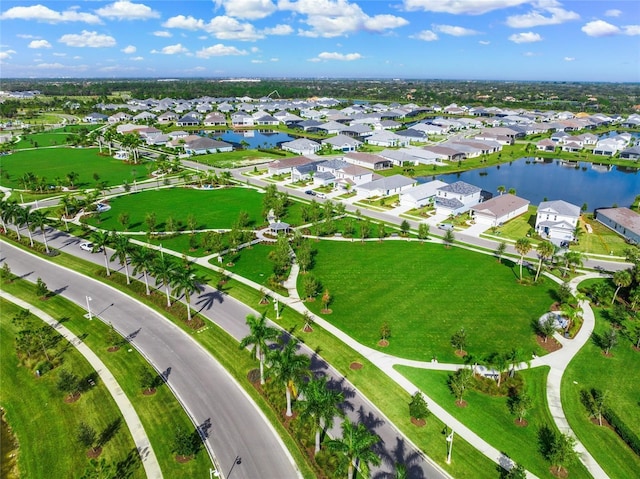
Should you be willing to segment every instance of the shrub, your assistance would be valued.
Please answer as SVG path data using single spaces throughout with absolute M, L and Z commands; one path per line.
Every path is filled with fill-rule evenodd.
M 636 454 L 640 455 L 640 439 L 624 422 L 613 410 L 608 408 L 603 411 L 603 415 L 619 436 Z

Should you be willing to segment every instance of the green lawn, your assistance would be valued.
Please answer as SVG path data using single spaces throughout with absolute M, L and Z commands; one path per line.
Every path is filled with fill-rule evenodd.
M 238 255 L 234 260 L 234 266 L 223 266 L 229 271 L 251 280 L 261 285 L 266 285 L 268 279 L 273 273 L 273 264 L 267 257 L 274 246 L 267 244 L 257 244 L 249 248 L 244 248 L 240 250 Z M 218 265 L 217 259 L 212 259 L 211 264 Z M 228 258 L 224 258 L 225 264 Z
M 198 190 L 190 188 L 174 188 L 146 191 L 114 198 L 110 203 L 112 209 L 101 214 L 99 219 L 95 215 L 86 219 L 89 224 L 108 230 L 122 231 L 123 227 L 117 220 L 121 212 L 129 213 L 130 219 L 128 231 L 147 231 L 145 220 L 147 213 L 155 212 L 157 220 L 156 231 L 164 231 L 166 219 L 172 216 L 180 230 L 186 230 L 187 218 L 191 214 L 195 217 L 197 224 L 196 229 L 230 229 L 236 221 L 241 211 L 247 211 L 250 221 L 249 228 L 260 228 L 266 226 L 266 221 L 262 216 L 262 194 L 251 188 L 234 187 L 212 190 Z M 288 214 L 281 220 L 293 223 L 300 222 L 300 202 L 293 201 L 288 208 Z
M 68 144 L 67 138 L 81 129 L 91 131 L 99 126 L 79 125 L 76 126 L 69 126 L 46 131 L 46 132 L 31 133 L 26 135 L 22 134 L 20 135 L 21 139 L 15 146 L 16 149 L 24 149 L 37 147 L 41 148 L 46 147 L 64 145 Z
M 311 243 L 317 254 L 312 272 L 333 297 L 331 315 L 323 315 L 326 319 L 367 346 L 377 348 L 380 326 L 386 321 L 392 329 L 390 343 L 385 352 L 407 358 L 430 360 L 435 357 L 442 362 L 461 362 L 450 345 L 451 335 L 463 326 L 467 332 L 468 344 L 465 349 L 474 356 L 507 351 L 515 347 L 540 355 L 545 353 L 537 346 L 531 324 L 547 311 L 554 300 L 555 284 L 546 279 L 531 287 L 517 283 L 518 267 L 505 259 L 500 265 L 493 256 L 483 255 L 458 248 L 446 248 L 440 244 L 395 241 L 355 243 L 322 241 Z M 321 308 L 320 301 L 307 304 L 317 314 Z M 301 275 L 298 286 L 301 292 Z
M 125 344 L 116 352 L 106 351 L 112 345 L 109 339 L 109 326 L 101 321 L 95 321 L 88 323 L 84 317 L 85 311 L 81 308 L 59 296 L 55 296 L 44 302 L 36 300 L 34 293 L 34 285 L 26 281 L 18 280 L 12 283 L 2 285 L 4 289 L 18 297 L 35 305 L 56 318 L 64 318 L 64 326 L 78 336 L 83 338 L 83 342 L 96 353 L 114 376 L 136 410 L 148 436 L 165 477 L 193 477 L 197 475 L 205 475 L 211 464 L 208 454 L 202 450 L 191 462 L 180 464 L 175 460 L 171 450 L 173 434 L 179 426 L 187 430 L 194 428 L 193 424 L 169 388 L 163 385 L 157 388 L 156 394 L 149 396 L 143 395 L 139 382 L 139 372 L 144 368 L 152 370 L 144 358 L 133 348 L 129 348 Z
M 640 437 L 639 403 L 640 395 L 640 352 L 633 350 L 631 341 L 620 333 L 618 346 L 612 349 L 613 357 L 605 357 L 594 341 L 588 342 L 569 364 L 563 377 L 561 393 L 564 411 L 574 432 L 612 479 L 636 477 L 640 468 L 640 459 L 618 436 L 614 431 L 591 422 L 580 400 L 580 390 L 595 388 L 609 392 L 608 405 L 626 424 L 636 435 Z M 596 315 L 595 335 L 601 334 L 611 326 L 605 318 L 606 311 L 601 308 L 594 308 Z
M 95 373 L 90 365 L 75 348 L 69 346 L 63 354 L 63 365 L 37 378 L 31 370 L 18 365 L 14 344 L 14 339 L 17 329 L 11 320 L 20 308 L 4 300 L 0 300 L 0 340 L 2 384 L 0 391 L 0 403 L 5 410 L 7 420 L 20 443 L 18 461 L 21 477 L 46 478 L 78 477 L 89 463 L 85 449 L 76 442 L 76 431 L 80 422 L 86 422 L 100 434 L 116 421 L 122 421 L 112 438 L 104 445 L 102 456 L 109 462 L 121 462 L 135 449 L 135 445 L 115 403 L 105 387 L 98 380 L 95 387 L 83 393 L 78 401 L 68 404 L 64 400 L 65 394 L 58 391 L 56 385 L 59 373 L 64 368 L 83 378 Z M 131 478 L 145 478 L 143 467 L 138 463 L 133 465 Z
M 540 427 L 547 426 L 556 429 L 547 406 L 545 387 L 548 368 L 538 368 L 521 372 L 525 382 L 525 388 L 532 400 L 533 408 L 525 417 L 528 422 L 527 427 L 519 427 L 514 422 L 515 417 L 509 411 L 506 397 L 493 397 L 474 390 L 465 395 L 468 406 L 464 408 L 457 407 L 447 383 L 450 373 L 442 371 L 431 371 L 401 366 L 395 367 L 414 384 L 451 414 L 497 449 L 504 452 L 514 460 L 539 477 L 544 478 L 554 477 L 549 470 L 550 465 L 538 450 L 537 435 Z M 582 464 L 576 463 L 569 468 L 571 478 L 586 478 L 591 477 Z
M 24 187 L 19 180 L 26 172 L 31 172 L 40 177 L 45 177 L 51 185 L 67 185 L 66 175 L 70 172 L 77 172 L 78 178 L 74 184 L 77 189 L 91 188 L 95 187 L 96 181 L 93 176 L 97 172 L 100 181 L 106 181 L 108 185 L 112 186 L 121 184 L 125 181 L 132 183 L 135 178 L 138 182 L 147 178 L 149 173 L 144 164 L 132 165 L 105 155 L 100 155 L 97 148 L 46 148 L 36 150 L 20 151 L 2 157 L 0 183 L 3 187 L 18 188 Z
M 169 249 L 189 256 L 196 257 L 205 256 L 212 253 L 206 251 L 201 245 L 206 233 L 195 233 L 195 235 L 194 235 L 187 232 L 170 237 L 155 236 L 149 240 L 150 243 L 156 245 L 161 245 L 165 249 Z M 226 249 L 229 245 L 229 233 L 222 233 L 222 239 L 223 249 Z M 194 251 L 191 247 L 192 235 L 199 246 Z M 142 241 L 146 241 L 146 236 L 135 235 L 131 238 L 134 238 Z
M 604 255 L 610 255 L 611 251 L 616 256 L 625 256 L 625 250 L 630 247 L 623 237 L 601 223 L 593 219 L 592 215 L 582 215 L 581 228 L 582 233 L 579 238 L 579 243 L 575 244 L 572 249 L 580 252 Z M 592 233 L 588 233 L 584 225 L 585 223 L 590 225 L 592 229 Z
M 291 154 L 279 155 L 263 151 L 253 150 L 237 150 L 230 152 L 223 152 L 214 154 L 200 155 L 196 156 L 191 159 L 200 163 L 221 168 L 232 168 L 270 162 L 288 156 L 292 156 Z

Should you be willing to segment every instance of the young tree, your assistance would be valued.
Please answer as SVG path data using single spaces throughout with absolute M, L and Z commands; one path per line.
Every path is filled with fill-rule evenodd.
M 299 245 L 296 254 L 296 259 L 302 273 L 305 275 L 312 262 L 313 255 L 308 241 L 302 241 Z
M 76 375 L 64 369 L 60 371 L 60 373 L 56 385 L 57 389 L 65 393 L 70 397 L 76 396 L 80 390 L 80 378 Z
M 421 419 L 426 419 L 430 414 L 427 403 L 424 398 L 423 394 L 419 391 L 416 391 L 412 397 L 411 401 L 409 404 L 409 409 L 410 417 L 420 420 Z
M 506 243 L 503 241 L 498 244 L 498 246 L 495 251 L 495 254 L 499 263 L 501 263 L 502 257 L 503 257 L 507 247 Z
M 280 334 L 278 329 L 267 324 L 266 312 L 259 316 L 249 315 L 246 318 L 246 323 L 249 327 L 250 333 L 241 340 L 239 347 L 243 349 L 248 346 L 252 346 L 251 350 L 260 364 L 260 381 L 263 386 L 265 384 L 264 365 L 266 355 L 268 348 L 268 342 L 276 341 Z
M 323 294 L 322 297 L 323 310 L 324 312 L 328 312 L 329 310 L 329 306 L 331 302 L 332 298 L 330 294 L 328 289 L 325 289 Z
M 429 238 L 429 225 L 425 223 L 420 223 L 418 229 L 418 238 L 422 240 L 425 240 Z
M 599 425 L 602 426 L 602 418 L 607 406 L 609 395 L 608 391 L 603 392 L 597 389 L 593 388 L 588 391 L 584 389 L 581 392 L 581 401 L 586 408 L 590 416 L 598 420 Z
M 298 387 L 301 383 L 304 377 L 308 376 L 310 361 L 309 357 L 297 353 L 298 342 L 295 338 L 290 338 L 287 343 L 283 345 L 269 354 L 271 367 L 268 371 L 268 375 L 273 377 L 284 385 L 287 405 L 285 416 L 290 417 L 293 415 L 291 406 L 292 398 L 292 387 Z
M 187 227 L 191 232 L 192 236 L 194 234 L 197 227 L 197 221 L 195 217 L 192 213 L 189 213 L 186 221 Z
M 145 223 L 147 227 L 149 236 L 153 235 L 153 234 L 156 229 L 157 221 L 157 217 L 155 213 L 156 212 L 150 212 L 145 215 Z
M 388 323 L 386 322 L 385 322 L 381 325 L 380 330 L 380 337 L 382 341 L 388 341 L 391 335 L 391 329 Z
M 78 426 L 76 435 L 76 439 L 79 444 L 88 449 L 92 451 L 96 450 L 95 446 L 97 438 L 97 434 L 94 428 L 93 428 L 84 422 L 81 422 Z
M 311 417 L 314 423 L 315 429 L 315 451 L 316 455 L 320 451 L 321 437 L 322 433 L 327 429 L 333 427 L 334 417 L 344 415 L 338 405 L 344 401 L 344 396 L 342 392 L 328 387 L 326 375 L 321 377 L 312 379 L 303 387 L 304 401 L 299 402 L 301 417 Z
M 519 422 L 522 423 L 525 416 L 532 408 L 532 398 L 525 392 L 520 393 L 516 393 L 510 396 L 508 401 L 508 405 L 511 413 L 517 416 Z
M 449 386 L 452 392 L 456 398 L 457 404 L 462 404 L 464 395 L 468 389 L 471 385 L 473 377 L 473 374 L 471 370 L 467 368 L 461 368 L 451 375 L 449 381 Z
M 356 468 L 362 473 L 364 477 L 368 477 L 369 465 L 379 465 L 382 459 L 371 449 L 381 440 L 378 436 L 368 430 L 363 423 L 353 423 L 348 419 L 343 421 L 342 426 L 342 438 L 330 440 L 327 444 L 327 448 L 332 451 L 342 454 L 345 459 L 347 467 L 347 479 L 353 479 Z
M 455 236 L 454 232 L 450 229 L 448 229 L 445 233 L 443 239 L 446 248 L 450 248 L 452 244 L 453 244 L 455 240 Z
M 550 336 L 552 337 L 556 330 L 556 323 L 554 317 L 548 316 L 546 318 L 539 320 L 537 326 L 538 332 L 544 339 L 545 344 Z
M 150 393 L 155 387 L 157 383 L 157 375 L 151 372 L 148 367 L 142 367 L 139 373 L 139 382 L 140 386 L 145 392 Z
M 406 220 L 403 220 L 400 226 L 401 231 L 403 236 L 407 236 L 410 230 L 410 226 L 409 222 L 405 219 Z
M 562 472 L 562 470 L 577 460 L 577 453 L 575 450 L 576 440 L 567 434 L 561 433 L 556 436 L 550 452 L 550 462 L 557 467 L 558 472 Z
M 198 434 L 184 429 L 182 427 L 178 427 L 175 431 L 173 441 L 172 452 L 174 452 L 177 456 L 188 457 L 194 456 L 198 451 L 202 444 Z
M 48 287 L 47 286 L 45 282 L 39 277 L 37 278 L 36 287 L 36 294 L 41 300 L 46 298 L 49 293 Z
M 461 328 L 455 332 L 451 338 L 451 345 L 461 354 L 466 346 L 467 342 L 467 334 L 465 328 Z
M 611 349 L 615 347 L 618 343 L 618 334 L 615 328 L 612 327 L 604 333 L 601 338 L 602 346 L 604 350 L 605 354 L 609 354 Z
M 122 211 L 118 216 L 118 221 L 121 225 L 126 232 L 128 229 L 129 224 L 130 220 L 130 216 L 128 212 L 127 212 Z
M 277 240 L 275 248 L 269 252 L 269 258 L 273 263 L 273 268 L 275 276 L 279 279 L 285 278 L 285 277 L 291 264 L 291 249 L 287 237 L 284 235 L 280 235 Z
M 531 243 L 529 239 L 524 237 L 517 240 L 515 246 L 516 251 L 520 254 L 520 282 L 523 278 L 523 272 L 522 268 L 524 261 L 524 257 L 531 249 Z
M 320 288 L 320 284 L 314 276 L 310 274 L 303 276 L 302 282 L 303 290 L 308 302 L 311 300 L 317 295 Z

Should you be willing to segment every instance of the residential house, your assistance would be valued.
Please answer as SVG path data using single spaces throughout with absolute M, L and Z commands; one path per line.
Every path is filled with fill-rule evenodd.
M 232 126 L 237 127 L 241 127 L 254 126 L 255 122 L 253 117 L 247 113 L 242 111 L 231 114 L 231 120 Z
M 595 217 L 598 221 L 621 235 L 634 244 L 640 244 L 640 214 L 628 208 L 625 207 L 621 208 L 603 208 L 595 211 Z
M 536 146 L 537 150 L 544 151 L 551 151 L 551 152 L 555 151 L 556 146 L 557 146 L 555 142 L 553 140 L 549 139 L 543 139 L 536 143 Z
M 440 159 L 446 159 L 446 156 L 436 154 L 421 148 L 409 147 L 410 148 L 392 149 L 386 149 L 379 153 L 378 155 L 391 161 L 396 166 L 403 166 L 406 164 L 410 164 L 416 166 L 420 164 L 432 165 L 437 163 Z
M 541 202 L 537 210 L 535 229 L 537 233 L 555 243 L 560 244 L 573 241 L 575 229 L 577 225 L 580 214 L 580 207 L 561 200 Z
M 108 116 L 100 113 L 94 112 L 87 115 L 82 119 L 86 123 L 102 123 L 108 120 Z
M 310 180 L 316 174 L 317 170 L 317 164 L 321 162 L 318 161 L 314 161 L 292 167 L 291 174 L 291 182 Z
M 411 128 L 403 130 L 399 130 L 395 132 L 398 136 L 406 137 L 410 142 L 425 143 L 428 141 L 428 136 L 426 132 L 416 129 Z
M 210 113 L 205 117 L 204 122 L 204 126 L 212 127 L 223 126 L 227 126 L 226 118 L 223 114 L 219 113 Z
M 441 215 L 457 215 L 465 212 L 482 201 L 481 192 L 481 188 L 462 181 L 458 181 L 451 184 L 443 186 L 437 189 L 435 201 L 436 214 Z
M 329 145 L 332 150 L 339 150 L 345 152 L 355 151 L 363 144 L 359 140 L 345 135 L 338 135 L 321 141 L 321 145 Z
M 129 121 L 132 119 L 132 115 L 129 114 L 125 112 L 120 112 L 108 117 L 108 123 L 113 124 L 122 122 Z
M 434 180 L 429 182 L 420 184 L 406 190 L 400 194 L 400 205 L 410 207 L 413 209 L 422 207 L 434 202 L 438 188 L 448 185 L 444 182 L 439 180 Z
M 176 126 L 185 127 L 193 126 L 197 126 L 200 124 L 200 120 L 194 115 L 192 114 L 188 114 L 183 116 L 176 121 Z
M 216 140 L 206 137 L 198 137 L 195 139 L 189 139 L 185 142 L 184 147 L 185 153 L 192 155 L 198 155 L 210 153 L 227 152 L 233 151 L 233 146 L 230 144 L 222 141 Z
M 298 156 L 292 157 L 279 159 L 272 162 L 267 165 L 269 176 L 291 174 L 293 168 L 299 166 L 314 162 L 315 161 L 304 156 Z
M 437 155 L 442 159 L 454 161 L 462 160 L 466 158 L 466 154 L 456 149 L 451 148 L 443 146 L 426 146 L 421 148 L 431 153 Z
M 527 212 L 530 201 L 511 194 L 504 194 L 499 196 L 495 197 L 471 207 L 471 214 L 476 223 L 491 226 L 498 226 L 503 224 L 510 220 Z
M 163 124 L 165 124 L 177 121 L 179 118 L 178 114 L 172 111 L 166 111 L 158 116 L 157 119 L 158 123 Z
M 132 119 L 132 121 L 139 122 L 152 122 L 156 120 L 156 115 L 150 112 L 146 111 L 145 111 L 135 115 Z
M 309 139 L 304 138 L 300 138 L 289 142 L 285 142 L 281 144 L 281 150 L 289 151 L 298 155 L 309 155 L 317 153 L 321 149 L 321 145 L 317 142 Z
M 637 161 L 640 160 L 640 146 L 635 146 L 633 147 L 627 148 L 621 151 L 619 155 L 621 159 L 626 159 L 633 160 Z
M 392 167 L 392 162 L 378 155 L 366 153 L 350 152 L 343 156 L 343 160 L 347 162 L 359 166 L 375 170 L 387 169 Z
M 369 144 L 377 146 L 390 147 L 405 147 L 410 145 L 410 139 L 406 137 L 398 135 L 395 133 L 383 130 L 384 131 L 375 131 L 370 135 L 365 138 L 365 142 Z
M 359 196 L 367 198 L 373 197 L 388 196 L 402 193 L 404 191 L 412 187 L 416 184 L 416 180 L 400 175 L 391 175 L 393 176 L 379 178 L 367 183 L 360 184 L 355 186 L 355 190 Z
M 314 177 L 314 184 L 321 186 L 329 184 L 334 184 L 345 189 L 349 189 L 354 186 L 366 183 L 373 181 L 374 177 L 373 173 L 364 167 L 353 165 L 343 160 L 334 159 L 321 162 L 317 166 L 318 173 Z

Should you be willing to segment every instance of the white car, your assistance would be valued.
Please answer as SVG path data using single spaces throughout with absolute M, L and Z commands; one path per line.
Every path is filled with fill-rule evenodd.
M 84 242 L 80 244 L 80 248 L 85 251 L 92 252 L 94 251 L 94 244 L 90 242 Z

